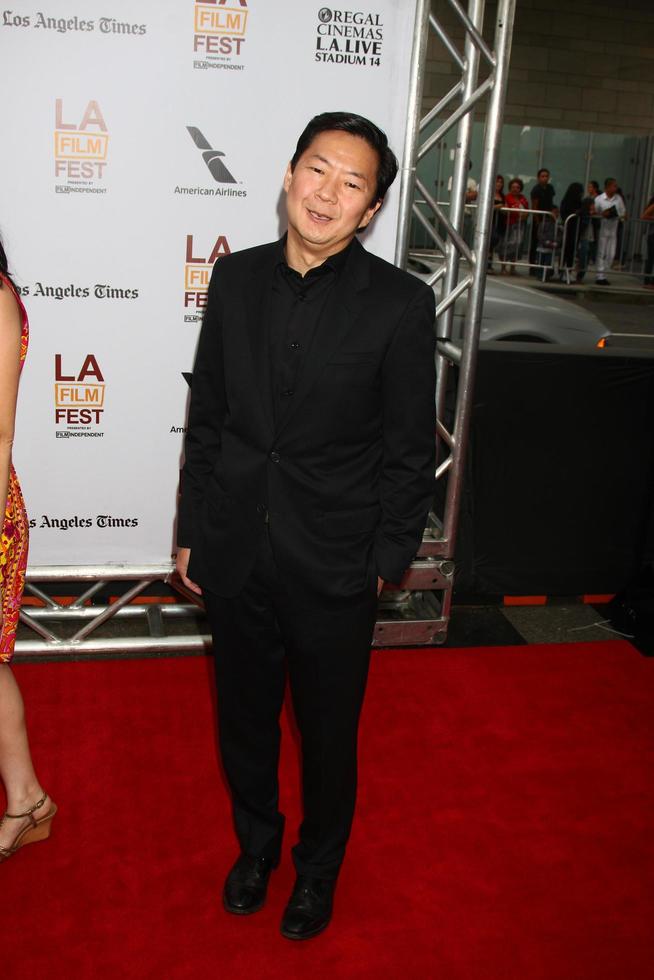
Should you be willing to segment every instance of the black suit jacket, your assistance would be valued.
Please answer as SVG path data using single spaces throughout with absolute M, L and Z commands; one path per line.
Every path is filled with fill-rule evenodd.
M 192 548 L 188 576 L 204 588 L 223 596 L 237 595 L 251 571 L 267 521 L 279 571 L 299 588 L 330 598 L 354 596 L 372 587 L 377 575 L 397 583 L 417 551 L 434 491 L 435 443 L 434 294 L 423 282 L 369 253 L 355 240 L 339 278 L 329 296 L 292 398 L 275 427 L 272 404 L 266 311 L 280 244 L 274 243 L 231 254 L 219 260 L 214 267 L 193 373 L 178 528 L 178 545 Z

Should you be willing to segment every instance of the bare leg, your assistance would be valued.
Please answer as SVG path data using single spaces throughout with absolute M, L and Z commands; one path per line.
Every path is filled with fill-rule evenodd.
M 30 754 L 25 719 L 23 700 L 12 671 L 7 664 L 0 664 L 0 774 L 5 786 L 7 797 L 7 811 L 14 814 L 22 813 L 39 800 L 43 792 L 34 770 Z M 20 831 L 29 824 L 29 820 L 9 820 L 0 824 L 0 846 L 7 847 L 11 845 Z

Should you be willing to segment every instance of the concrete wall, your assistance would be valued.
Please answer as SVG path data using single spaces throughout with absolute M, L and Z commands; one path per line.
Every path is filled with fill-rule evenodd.
M 505 117 L 505 123 L 630 134 L 654 134 L 654 0 L 620 0 L 614 4 L 582 2 L 575 0 L 517 0 L 517 6 Z M 454 83 L 458 75 L 449 56 L 436 36 L 431 31 L 424 90 L 424 110 L 430 108 Z M 462 35 L 447 0 L 432 0 L 433 12 L 462 51 Z M 496 2 L 486 4 L 486 37 L 492 38 L 495 22 Z

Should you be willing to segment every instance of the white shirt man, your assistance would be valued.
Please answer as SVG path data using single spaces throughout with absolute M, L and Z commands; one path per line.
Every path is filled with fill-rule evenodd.
M 617 243 L 618 222 L 625 217 L 626 211 L 623 199 L 617 192 L 617 181 L 613 178 L 608 178 L 605 182 L 605 191 L 597 196 L 594 202 L 595 214 L 601 219 L 597 250 L 596 269 L 596 282 L 600 285 L 609 285 L 605 272 L 611 268 L 615 255 Z

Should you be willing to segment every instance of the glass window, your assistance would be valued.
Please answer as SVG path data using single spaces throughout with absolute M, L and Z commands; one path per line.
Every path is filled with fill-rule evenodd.
M 593 133 L 589 179 L 597 180 L 600 185 L 600 190 L 604 189 L 604 182 L 607 177 L 616 177 L 619 186 L 623 191 L 628 211 L 633 211 L 633 189 L 635 181 L 634 165 L 637 157 L 636 146 L 638 138 L 624 135 L 607 133 Z
M 498 172 L 504 176 L 506 190 L 512 177 L 518 177 L 522 179 L 526 188 L 534 181 L 539 163 L 539 155 L 541 140 L 541 127 L 522 126 L 510 124 L 503 127 L 498 166 Z
M 575 181 L 585 186 L 590 133 L 561 129 L 543 129 L 543 149 L 541 166 L 549 169 L 551 173 L 550 179 L 556 191 L 555 204 L 559 206 L 569 185 Z

